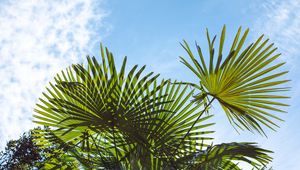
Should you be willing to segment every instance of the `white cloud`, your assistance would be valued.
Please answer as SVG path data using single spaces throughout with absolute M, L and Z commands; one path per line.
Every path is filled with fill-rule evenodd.
M 19 1 L 13 0 L 0 3 L 0 75 L 1 79 L 0 84 L 0 113 L 1 117 L 0 128 L 0 149 L 5 144 L 7 140 L 18 137 L 23 132 L 27 130 L 33 126 L 31 122 L 34 105 L 48 81 L 59 71 L 72 63 L 80 61 L 85 55 L 89 53 L 94 45 L 95 40 L 99 41 L 100 35 L 96 34 L 102 26 L 103 18 L 106 14 L 101 7 L 100 1 L 92 0 L 54 0 L 50 1 L 42 0 Z
M 287 0 L 283 1 L 277 0 L 269 0 L 263 3 L 259 2 L 260 6 L 256 12 L 259 16 L 254 28 L 255 28 L 255 32 L 263 33 L 270 37 L 271 41 L 276 43 L 274 44 L 279 47 L 280 52 L 282 52 L 284 57 L 290 65 L 294 66 L 295 61 L 298 61 L 298 57 L 300 50 L 299 48 L 300 44 L 300 0 Z

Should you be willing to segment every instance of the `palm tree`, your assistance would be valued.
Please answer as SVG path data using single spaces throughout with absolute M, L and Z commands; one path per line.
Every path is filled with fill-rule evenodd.
M 250 90 L 243 85 L 255 86 L 259 83 L 252 83 L 254 74 L 249 74 L 244 78 L 250 80 L 241 82 L 237 81 L 226 84 L 234 71 L 236 58 L 242 63 L 248 61 L 247 57 L 241 57 L 237 55 L 242 45 L 241 40 L 238 44 L 238 50 L 234 46 L 230 56 L 226 58 L 221 67 L 221 57 L 218 58 L 217 66 L 213 68 L 213 57 L 211 57 L 209 71 L 195 59 L 186 42 L 184 47 L 195 65 L 196 69 L 182 58 L 183 63 L 191 69 L 200 79 L 200 85 L 161 79 L 152 73 L 144 73 L 145 66 L 140 68 L 136 65 L 127 71 L 125 58 L 119 71 L 116 68 L 113 54 L 106 48 L 101 47 L 101 64 L 93 57 L 87 57 L 87 66 L 80 64 L 73 65 L 60 73 L 54 78 L 55 84 L 51 83 L 35 108 L 34 122 L 40 125 L 50 126 L 48 130 L 40 130 L 36 136 L 36 142 L 40 145 L 58 144 L 66 151 L 65 155 L 78 161 L 82 168 L 91 169 L 101 168 L 110 169 L 240 169 L 237 162 L 244 162 L 257 169 L 264 168 L 273 159 L 268 155 L 271 151 L 260 148 L 254 143 L 225 143 L 217 145 L 211 145 L 211 135 L 214 131 L 207 129 L 213 125 L 209 120 L 213 115 L 205 114 L 210 108 L 212 101 L 218 100 L 232 120 L 232 115 L 249 127 L 258 128 L 257 121 L 265 120 L 262 114 L 274 117 L 266 112 L 254 112 L 249 110 L 259 109 L 258 102 L 253 104 L 251 102 L 259 98 L 258 92 L 267 104 L 275 104 L 268 99 L 275 96 L 264 94 L 286 89 L 278 88 L 267 89 L 257 88 Z M 237 91 L 244 87 L 244 93 L 233 99 L 228 95 L 224 97 L 217 92 L 221 90 L 228 86 Z M 240 99 L 244 102 L 245 96 L 250 96 L 254 95 L 248 103 L 235 104 L 235 100 Z M 198 95 L 194 96 L 194 102 L 190 101 L 196 90 L 201 90 Z M 213 44 L 215 37 L 211 43 L 209 39 L 210 52 L 213 53 Z M 221 46 L 223 46 L 225 31 L 225 27 L 222 32 Z M 221 88 L 212 83 L 217 80 L 222 83 Z M 202 62 L 205 58 L 199 52 Z M 258 90 L 266 90 L 261 95 Z M 189 86 L 196 87 L 189 91 Z M 259 73 L 265 72 L 257 68 Z M 252 54 L 252 59 L 257 60 Z

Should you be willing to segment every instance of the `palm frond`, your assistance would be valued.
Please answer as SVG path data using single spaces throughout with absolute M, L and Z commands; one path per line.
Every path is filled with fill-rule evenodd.
M 152 118 L 164 110 L 160 110 L 159 106 L 169 102 L 167 101 L 159 101 L 166 96 L 162 96 L 155 97 L 155 94 L 167 83 L 165 82 L 156 86 L 153 85 L 158 76 L 151 73 L 142 76 L 145 66 L 139 69 L 137 65 L 132 68 L 127 75 L 125 75 L 126 57 L 123 61 L 121 70 L 117 73 L 112 53 L 105 49 L 101 45 L 102 62 L 100 65 L 95 58 L 87 57 L 88 63 L 87 68 L 80 64 L 74 65 L 63 71 L 55 77 L 55 85 L 50 83 L 51 88 L 47 88 L 47 93 L 43 93 L 44 97 L 40 98 L 40 102 L 35 110 L 34 120 L 37 124 L 48 126 L 55 130 L 54 134 L 58 136 L 65 142 L 69 142 L 76 143 L 80 142 L 81 136 L 88 130 L 92 130 L 94 133 L 101 134 L 103 139 L 114 145 L 115 150 L 125 150 L 121 147 L 131 147 L 130 145 L 138 143 L 141 147 L 148 148 L 150 145 L 146 138 L 146 134 L 152 133 L 144 126 L 150 123 L 154 124 L 162 120 Z M 115 151 L 114 153 L 116 157 L 126 154 Z
M 239 163 L 243 162 L 246 163 L 254 169 L 259 169 L 266 168 L 266 166 L 272 159 L 268 154 L 272 153 L 272 151 L 267 150 L 260 148 L 254 143 L 245 142 L 243 143 L 238 143 L 234 142 L 232 143 L 225 143 L 218 145 L 213 145 L 205 150 L 201 150 L 200 152 L 188 156 L 182 160 L 186 164 L 184 167 L 188 169 L 219 170 L 241 170 Z
M 279 100 L 289 98 L 279 93 L 289 89 L 284 84 L 289 81 L 281 77 L 289 71 L 282 71 L 281 67 L 286 63 L 275 60 L 281 55 L 276 53 L 277 48 L 273 47 L 273 44 L 268 44 L 269 39 L 263 40 L 263 35 L 254 42 L 247 46 L 243 47 L 249 30 L 248 28 L 242 35 L 240 27 L 229 51 L 227 57 L 223 58 L 223 52 L 226 28 L 224 25 L 219 42 L 219 48 L 216 61 L 214 44 L 216 36 L 211 40 L 207 30 L 207 38 L 209 46 L 209 64 L 206 65 L 205 58 L 199 45 L 195 44 L 200 59 L 196 58 L 185 40 L 182 45 L 192 62 L 189 62 L 181 56 L 181 62 L 191 70 L 196 75 L 200 82 L 200 85 L 194 86 L 201 91 L 195 98 L 195 101 L 202 101 L 205 97 L 210 96 L 218 100 L 221 106 L 225 112 L 231 124 L 235 125 L 241 129 L 246 129 L 250 131 L 256 131 L 265 135 L 262 125 L 273 130 L 279 126 L 272 121 L 277 120 L 281 120 L 278 116 L 273 113 L 278 112 L 285 113 L 281 107 L 289 105 Z
M 181 157 L 187 153 L 196 151 L 196 145 L 201 144 L 207 147 L 207 144 L 202 142 L 213 139 L 207 135 L 214 132 L 205 129 L 213 124 L 211 123 L 202 123 L 212 116 L 199 115 L 201 110 L 202 105 L 194 106 L 189 100 L 193 93 L 192 91 L 188 91 L 188 86 L 180 83 L 174 83 L 164 80 L 158 83 L 157 79 L 158 75 L 153 75 L 153 73 L 144 74 L 145 65 L 139 69 L 136 65 L 125 75 L 126 65 L 126 57 L 123 61 L 120 71 L 117 71 L 112 53 L 105 49 L 101 46 L 102 63 L 100 63 L 93 57 L 87 57 L 87 67 L 81 64 L 73 65 L 55 76 L 55 84 L 50 83 L 50 86 L 40 99 L 35 110 L 34 122 L 41 125 L 49 126 L 52 130 L 53 135 L 66 144 L 71 146 L 82 152 L 92 155 L 106 151 L 110 158 L 118 162 L 127 167 L 152 166 L 151 162 L 155 162 L 156 167 L 160 168 L 164 165 L 169 165 L 171 160 L 175 158 Z M 188 131 L 190 133 L 183 139 Z M 85 157 L 79 156 L 84 161 Z M 196 117 L 200 117 L 195 123 Z M 192 124 L 196 125 L 192 128 L 190 128 Z

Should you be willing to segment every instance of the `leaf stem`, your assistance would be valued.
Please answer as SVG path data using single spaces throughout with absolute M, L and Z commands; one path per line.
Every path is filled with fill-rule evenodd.
M 172 154 L 170 155 L 173 155 L 177 152 L 179 148 L 182 144 L 187 136 L 189 135 L 191 131 L 198 121 L 203 114 L 212 103 L 214 101 L 215 97 L 213 97 L 212 100 L 209 101 L 209 102 L 202 111 L 194 122 L 192 126 L 190 127 L 188 131 L 182 139 L 180 143 L 179 142 L 178 146 L 174 147 L 176 148 Z M 171 166 L 175 166 L 175 164 L 174 164 Z

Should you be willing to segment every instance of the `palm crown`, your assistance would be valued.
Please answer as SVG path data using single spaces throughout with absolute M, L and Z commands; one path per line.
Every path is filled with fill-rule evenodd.
M 73 65 L 54 77 L 55 83 L 50 83 L 50 86 L 40 99 L 35 110 L 34 122 L 51 128 L 46 130 L 41 130 L 36 135 L 36 142 L 44 147 L 53 143 L 59 144 L 66 151 L 66 155 L 73 161 L 77 161 L 83 168 L 132 169 L 240 169 L 236 161 L 243 161 L 257 169 L 264 167 L 272 160 L 268 154 L 272 151 L 259 148 L 255 143 L 226 143 L 218 145 L 211 145 L 213 131 L 207 129 L 214 124 L 208 121 L 212 116 L 203 113 L 208 111 L 213 100 L 218 100 L 221 104 L 230 120 L 239 122 L 244 127 L 262 132 L 259 122 L 271 128 L 268 123 L 274 125 L 267 117 L 277 118 L 263 109 L 282 111 L 270 106 L 285 105 L 269 99 L 274 98 L 285 98 L 285 96 L 277 96 L 268 94 L 285 89 L 272 87 L 287 81 L 269 81 L 286 73 L 285 72 L 264 76 L 283 64 L 277 65 L 261 70 L 277 57 L 258 52 L 264 47 L 258 44 L 261 38 L 255 44 L 251 45 L 239 54 L 248 31 L 238 41 L 240 30 L 237 35 L 229 55 L 222 64 L 222 51 L 225 34 L 225 27 L 221 35 L 219 55 L 217 62 L 214 67 L 213 55 L 214 51 L 213 46 L 215 37 L 211 42 L 209 36 L 210 62 L 209 67 L 206 66 L 199 45 L 197 47 L 202 65 L 197 61 L 186 42 L 183 46 L 192 60 L 191 65 L 182 57 L 182 62 L 192 70 L 200 80 L 200 84 L 174 82 L 170 80 L 158 80 L 158 75 L 144 73 L 145 66 L 138 68 L 137 64 L 126 73 L 126 58 L 124 59 L 120 70 L 116 69 L 112 53 L 106 48 L 101 47 L 101 64 L 93 57 L 87 57 L 87 66 L 80 64 Z M 200 90 L 199 95 L 195 96 L 196 103 L 190 102 L 195 90 Z M 53 164 L 49 163 L 47 168 L 54 168 Z M 197 88 L 189 90 L 190 85 Z

